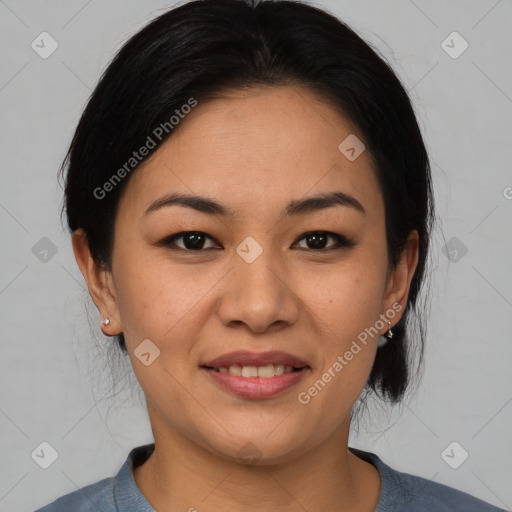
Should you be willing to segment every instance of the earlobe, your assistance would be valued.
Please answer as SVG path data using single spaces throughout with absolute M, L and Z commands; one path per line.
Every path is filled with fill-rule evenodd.
M 385 302 L 387 308 L 391 308 L 394 304 L 400 304 L 401 308 L 400 311 L 403 312 L 407 303 L 408 296 L 411 283 L 413 277 L 418 263 L 419 237 L 417 230 L 413 230 L 410 234 L 404 248 L 399 262 L 394 270 L 393 270 L 389 279 Z M 395 325 L 403 314 L 399 314 L 395 322 Z
M 95 261 L 90 252 L 86 234 L 81 227 L 72 233 L 72 245 L 75 258 L 88 287 L 91 296 L 100 314 L 102 332 L 109 337 L 115 335 L 109 331 L 123 331 L 118 316 L 118 310 L 115 292 L 110 274 L 105 268 Z M 106 317 L 109 319 L 108 325 L 103 323 Z

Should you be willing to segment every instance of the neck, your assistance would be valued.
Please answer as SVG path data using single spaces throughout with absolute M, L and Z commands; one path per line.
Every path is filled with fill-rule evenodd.
M 322 444 L 307 452 L 275 464 L 268 460 L 262 460 L 257 464 L 243 464 L 239 461 L 227 458 L 173 431 L 153 427 L 155 450 L 146 462 L 133 470 L 135 481 L 149 503 L 160 512 L 181 510 L 219 512 L 227 510 L 243 510 L 249 512 L 266 512 L 273 509 L 288 512 L 327 510 L 341 512 L 373 512 L 377 505 L 380 488 L 380 477 L 374 466 L 358 458 L 348 450 L 348 423 Z

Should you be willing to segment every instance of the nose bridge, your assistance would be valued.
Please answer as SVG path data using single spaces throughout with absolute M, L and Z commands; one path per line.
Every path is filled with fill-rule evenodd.
M 265 247 L 254 238 L 249 236 L 240 243 L 236 248 L 235 267 L 236 278 L 242 288 L 242 295 L 249 295 L 255 297 L 259 295 L 270 305 L 270 301 L 274 300 L 282 294 L 282 282 L 275 275 L 284 272 L 283 267 L 277 256 L 269 245 Z

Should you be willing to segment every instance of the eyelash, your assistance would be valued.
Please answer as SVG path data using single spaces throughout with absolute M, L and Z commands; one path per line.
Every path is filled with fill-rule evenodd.
M 319 249 L 314 249 L 302 248 L 300 249 L 315 252 L 326 252 L 328 251 L 354 247 L 356 243 L 342 235 L 336 233 L 325 231 L 311 231 L 305 233 L 293 243 L 294 245 L 301 241 L 309 236 L 319 234 L 326 235 L 335 239 L 337 243 L 333 246 Z M 188 234 L 204 235 L 211 240 L 216 241 L 214 238 L 201 231 L 184 231 L 168 236 L 157 244 L 160 246 L 164 246 L 172 250 L 179 250 L 192 253 L 195 252 L 204 252 L 209 249 L 217 249 L 211 247 L 209 248 L 196 250 L 178 247 L 173 243 Z

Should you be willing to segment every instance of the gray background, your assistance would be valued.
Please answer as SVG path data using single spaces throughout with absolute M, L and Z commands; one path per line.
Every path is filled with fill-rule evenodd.
M 392 467 L 461 489 L 510 511 L 512 506 L 511 470 L 512 378 L 510 369 L 512 318 L 512 186 L 510 128 L 512 116 L 512 4 L 511 0 L 450 1 L 427 0 L 359 1 L 317 1 L 345 20 L 388 58 L 411 94 L 431 156 L 437 205 L 442 225 L 434 240 L 433 299 L 429 322 L 425 375 L 418 393 L 399 409 L 386 413 L 375 405 L 369 420 L 350 444 L 376 453 Z M 113 388 L 107 354 L 112 343 L 101 335 L 97 312 L 90 301 L 71 249 L 69 236 L 58 220 L 62 193 L 55 176 L 85 102 L 109 60 L 127 37 L 175 2 L 72 0 L 37 2 L 0 0 L 0 90 L 2 162 L 0 196 L 0 229 L 2 244 L 0 267 L 0 303 L 3 351 L 0 360 L 0 439 L 3 463 L 0 468 L 0 510 L 12 512 L 32 510 L 62 495 L 116 473 L 132 447 L 152 441 L 149 423 L 131 373 L 124 362 L 115 366 L 117 384 Z M 58 459 L 47 469 L 42 469 L 30 455 L 45 440 L 58 452 Z M 45 60 L 30 45 L 45 30 L 58 42 L 58 49 Z M 454 470 L 441 455 L 454 440 L 470 454 L 467 460 Z M 456 30 L 470 46 L 457 58 L 450 57 L 441 43 Z M 461 51 L 462 40 L 447 39 L 451 53 Z M 456 447 L 452 461 L 460 457 L 461 449 Z

